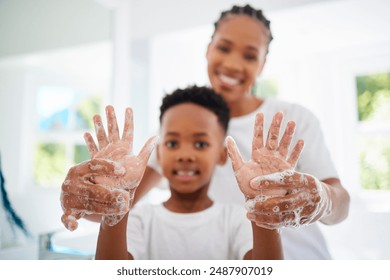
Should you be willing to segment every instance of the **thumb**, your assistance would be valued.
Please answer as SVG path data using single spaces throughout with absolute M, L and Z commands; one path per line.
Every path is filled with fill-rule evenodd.
M 228 136 L 226 139 L 226 143 L 229 157 L 231 160 L 233 169 L 235 172 L 241 168 L 244 164 L 244 162 L 236 144 L 234 140 L 231 136 Z
M 156 145 L 159 139 L 159 137 L 158 136 L 154 136 L 150 138 L 149 138 L 145 144 L 144 145 L 137 157 L 141 160 L 142 163 L 146 165 L 152 152 Z

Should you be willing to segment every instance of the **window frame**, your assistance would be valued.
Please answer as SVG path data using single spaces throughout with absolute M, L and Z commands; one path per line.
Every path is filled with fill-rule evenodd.
M 345 57 L 340 61 L 342 81 L 341 87 L 345 95 L 339 99 L 343 106 L 340 107 L 345 109 L 345 117 L 342 112 L 338 112 L 342 120 L 339 125 L 350 128 L 345 129 L 342 142 L 344 154 L 344 164 L 350 165 L 351 174 L 347 175 L 349 182 L 353 184 L 348 189 L 355 198 L 370 212 L 390 212 L 390 190 L 366 190 L 361 187 L 360 176 L 359 152 L 356 144 L 359 136 L 368 134 L 374 132 L 390 138 L 390 126 L 376 125 L 378 124 L 360 122 L 358 118 L 357 92 L 356 77 L 372 74 L 390 72 L 390 52 L 389 50 L 390 44 L 384 44 L 380 46 L 363 47 L 358 48 L 348 54 L 344 53 Z

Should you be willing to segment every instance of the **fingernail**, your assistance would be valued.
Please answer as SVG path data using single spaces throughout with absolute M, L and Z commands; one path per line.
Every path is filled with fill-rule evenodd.
M 261 181 L 259 177 L 257 177 L 255 178 L 250 181 L 250 185 L 252 188 L 256 188 L 259 187 L 260 183 L 260 181 Z

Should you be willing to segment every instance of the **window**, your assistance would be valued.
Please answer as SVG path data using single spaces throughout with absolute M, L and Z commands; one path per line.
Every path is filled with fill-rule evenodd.
M 91 96 L 86 93 L 70 88 L 43 86 L 38 89 L 37 96 L 38 131 L 34 157 L 34 179 L 37 184 L 44 187 L 48 187 L 59 186 L 63 180 L 69 167 L 88 159 L 89 155 L 87 148 L 82 142 L 82 136 L 84 131 L 93 130 L 93 123 L 92 119 L 93 115 L 99 113 L 101 108 L 101 98 L 98 96 Z
M 358 115 L 358 138 L 357 145 L 359 156 L 361 187 L 365 190 L 390 190 L 390 72 L 386 73 L 379 73 L 357 76 L 356 79 Z
M 28 108 L 28 117 L 27 121 L 31 127 L 32 139 L 26 139 L 31 150 L 31 159 L 29 175 L 37 186 L 45 188 L 58 188 L 62 183 L 70 167 L 85 160 L 89 159 L 89 153 L 82 135 L 87 131 L 94 132 L 93 115 L 104 113 L 103 106 L 107 103 L 111 82 L 111 70 L 112 50 L 110 42 L 69 48 L 40 54 L 34 57 L 34 67 L 29 70 L 31 83 L 25 87 L 29 89 L 25 94 L 34 98 L 30 99 L 34 104 Z

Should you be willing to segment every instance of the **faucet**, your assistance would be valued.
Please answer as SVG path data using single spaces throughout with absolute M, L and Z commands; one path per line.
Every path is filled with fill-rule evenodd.
M 53 244 L 52 239 L 54 235 L 59 232 L 53 231 L 55 232 L 51 232 L 39 235 L 39 259 L 42 260 L 82 260 L 92 260 L 95 255 L 89 252 L 84 252 L 59 245 Z

